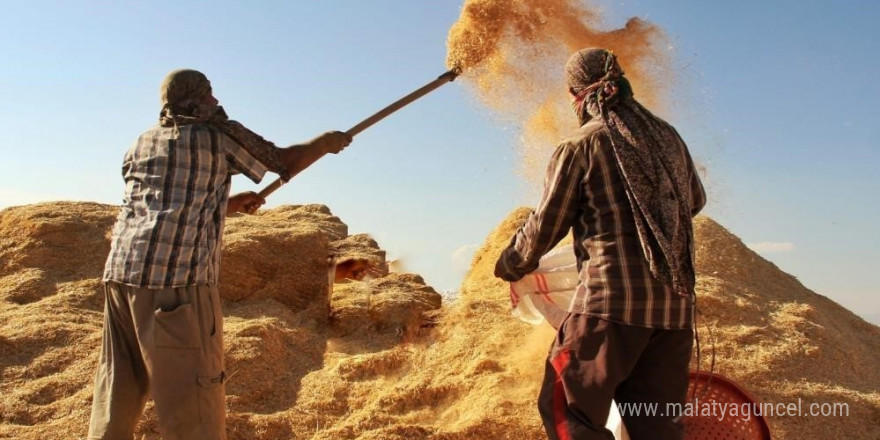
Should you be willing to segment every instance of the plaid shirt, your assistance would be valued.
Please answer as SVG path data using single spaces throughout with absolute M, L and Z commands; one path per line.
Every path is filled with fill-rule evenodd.
M 581 280 L 568 312 L 585 314 L 620 323 L 645 327 L 673 329 L 691 328 L 693 324 L 693 300 L 676 294 L 669 286 L 653 277 L 641 247 L 633 216 L 607 130 L 600 122 L 592 121 L 582 127 L 578 136 L 561 144 L 554 153 L 547 171 L 544 193 L 537 207 L 500 257 L 497 267 L 500 276 L 507 280 L 517 280 L 536 269 L 542 256 L 549 251 L 572 229 L 574 236 L 574 248 Z M 693 216 L 706 204 L 706 196 L 687 149 L 681 152 L 691 172 L 690 196 Z
M 126 186 L 124 202 L 112 233 L 111 250 L 106 263 L 103 280 L 144 288 L 165 288 L 218 283 L 221 243 L 232 174 L 241 173 L 258 183 L 267 169 L 239 144 L 213 127 L 201 123 L 176 127 L 155 127 L 142 134 L 125 156 L 122 169 Z

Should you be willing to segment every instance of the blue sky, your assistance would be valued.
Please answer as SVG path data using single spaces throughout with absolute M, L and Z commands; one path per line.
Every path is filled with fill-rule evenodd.
M 0 152 L 0 207 L 56 199 L 118 203 L 121 199 L 120 160 L 133 139 L 156 120 L 160 79 L 173 68 L 192 67 L 206 72 L 228 114 L 280 145 L 298 142 L 330 129 L 347 129 L 368 115 L 444 72 L 446 31 L 457 18 L 461 2 L 450 0 L 423 2 L 385 1 L 141 2 L 79 1 L 8 2 L 0 19 Z M 662 2 L 610 1 L 599 3 L 610 29 L 634 15 L 655 22 L 669 34 L 677 78 L 672 107 L 664 116 L 679 128 L 697 159 L 708 165 L 711 202 L 706 212 L 812 289 L 880 323 L 880 232 L 880 125 L 876 121 L 880 89 L 875 77 L 880 67 L 880 4 L 872 1 L 757 1 L 717 2 L 670 0 Z M 269 204 L 324 203 L 358 232 L 370 233 L 409 270 L 420 273 L 438 289 L 456 289 L 474 248 L 513 207 L 535 204 L 538 190 L 517 178 L 517 129 L 490 114 L 462 84 L 453 82 L 358 136 L 343 154 L 324 159 L 270 197 Z M 259 189 L 247 181 L 236 179 L 237 190 Z

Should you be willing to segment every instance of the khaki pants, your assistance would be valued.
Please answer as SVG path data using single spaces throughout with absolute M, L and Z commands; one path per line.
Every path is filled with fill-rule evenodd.
M 681 440 L 684 435 L 684 428 L 677 415 L 666 413 L 668 403 L 684 404 L 688 386 L 688 368 L 693 340 L 693 330 L 665 330 L 624 325 L 581 314 L 569 314 L 561 325 L 547 360 L 544 380 L 538 404 L 546 432 L 551 440 L 613 440 L 614 436 L 605 426 L 610 410 L 612 398 L 620 405 L 640 406 L 643 411 L 646 405 L 657 405 L 657 412 L 653 414 L 620 413 L 631 440 Z
M 166 289 L 141 289 L 108 282 L 105 286 L 106 296 L 102 353 L 95 379 L 95 388 L 88 439 L 117 440 L 131 440 L 150 390 L 155 401 L 160 433 L 164 440 L 225 440 L 225 380 L 222 337 L 223 331 L 219 294 L 216 286 L 196 286 Z

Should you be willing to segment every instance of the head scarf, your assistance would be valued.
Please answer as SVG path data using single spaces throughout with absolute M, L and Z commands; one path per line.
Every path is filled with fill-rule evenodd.
M 274 143 L 266 140 L 236 121 L 229 119 L 224 110 L 212 97 L 212 89 L 209 81 L 203 73 L 189 69 L 181 69 L 170 72 L 164 79 L 160 88 L 160 98 L 162 106 L 159 118 L 159 124 L 164 127 L 177 127 L 181 125 L 203 123 L 214 127 L 234 140 L 270 170 L 277 173 L 286 181 L 290 178 L 287 169 L 282 163 L 279 150 Z
M 686 159 L 686 147 L 674 128 L 654 115 L 634 99 L 631 86 L 613 53 L 603 49 L 590 48 L 577 51 L 566 64 L 566 80 L 570 91 L 574 96 L 573 106 L 582 125 L 596 118 L 608 128 L 618 168 L 623 178 L 642 249 L 653 276 L 671 286 L 679 295 L 688 296 L 693 294 L 695 279 L 693 264 L 693 244 L 691 219 L 689 166 Z

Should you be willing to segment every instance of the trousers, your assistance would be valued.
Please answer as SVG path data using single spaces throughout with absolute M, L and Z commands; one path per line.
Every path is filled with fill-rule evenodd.
M 668 411 L 676 403 L 684 405 L 687 393 L 689 365 L 693 340 L 693 329 L 676 330 L 656 329 L 619 324 L 588 315 L 569 313 L 564 320 L 551 347 L 545 367 L 545 374 L 538 400 L 538 406 L 546 432 L 551 440 L 613 440 L 615 436 L 605 427 L 612 399 L 616 401 L 624 425 L 632 440 L 682 440 L 685 429 L 676 414 Z M 650 414 L 652 406 L 657 410 Z
M 144 289 L 107 281 L 101 354 L 95 377 L 95 384 L 88 438 L 92 440 L 131 440 L 149 395 L 153 396 L 161 437 L 166 440 L 225 440 L 225 378 L 223 352 L 223 323 L 218 286 L 193 286 L 163 289 Z

